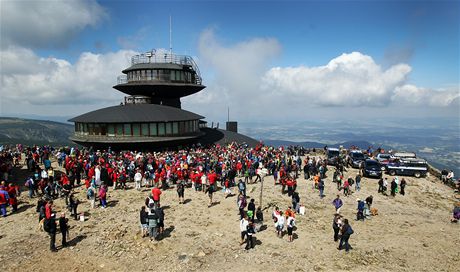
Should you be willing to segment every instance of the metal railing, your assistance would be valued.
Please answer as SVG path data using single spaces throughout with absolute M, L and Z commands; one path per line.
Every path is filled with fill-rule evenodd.
M 131 59 L 131 65 L 146 63 L 170 63 L 182 65 L 190 65 L 196 73 L 198 83 L 201 84 L 202 78 L 201 80 L 201 75 L 198 67 L 192 57 L 185 55 L 177 55 L 173 53 L 161 52 L 157 52 L 154 48 L 152 51 L 133 56 Z
M 194 82 L 183 80 L 170 80 L 158 78 L 153 79 L 151 78 L 145 77 L 141 77 L 133 79 L 128 79 L 127 75 L 121 75 L 117 77 L 117 84 L 125 84 L 131 82 L 160 82 L 179 83 L 185 83 L 201 85 L 201 78 L 196 78 Z

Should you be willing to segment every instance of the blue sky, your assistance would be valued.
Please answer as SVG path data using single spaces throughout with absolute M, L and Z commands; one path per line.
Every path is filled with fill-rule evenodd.
M 233 107 L 238 118 L 257 119 L 270 118 L 270 112 L 261 108 L 254 101 L 241 103 L 240 96 L 249 93 L 254 96 L 270 93 L 262 100 L 268 109 L 278 108 L 296 115 L 302 112 L 304 104 L 297 101 L 307 101 L 319 116 L 338 117 L 344 110 L 358 116 L 365 110 L 381 116 L 407 105 L 409 114 L 423 116 L 434 113 L 444 117 L 455 118 L 460 114 L 459 79 L 460 1 L 102 1 L 86 0 L 64 1 L 2 1 L 1 15 L 2 85 L 4 91 L 0 111 L 2 115 L 14 115 L 16 110 L 47 115 L 71 115 L 113 104 L 123 96 L 111 88 L 121 70 L 130 64 L 126 61 L 130 55 L 152 49 L 169 47 L 169 16 L 173 18 L 173 49 L 175 53 L 193 55 L 198 61 L 207 90 L 194 97 L 185 98 L 183 104 L 193 111 L 200 110 L 212 119 L 220 119 L 226 115 L 215 111 L 227 106 Z M 36 70 L 21 67 L 20 56 L 27 56 L 35 61 Z M 227 67 L 223 64 L 238 60 L 241 64 Z M 78 86 L 82 79 L 87 79 L 85 86 Z M 249 116 L 246 111 L 249 107 L 254 114 Z M 74 105 L 72 109 L 64 108 L 68 104 Z M 34 98 L 23 102 L 23 97 Z
M 99 1 L 110 16 L 97 26 L 87 28 L 65 48 L 58 50 L 44 50 L 40 52 L 43 56 L 50 55 L 75 60 L 83 50 L 101 53 L 121 49 L 124 45 L 116 41 L 121 37 L 132 38 L 132 49 L 145 51 L 151 48 L 169 47 L 169 15 L 173 20 L 173 46 L 175 52 L 196 55 L 196 45 L 200 34 L 205 28 L 213 27 L 225 43 L 234 43 L 254 37 L 273 37 L 279 40 L 283 48 L 281 57 L 276 60 L 275 65 L 290 66 L 303 65 L 323 65 L 333 58 L 345 52 L 359 51 L 369 55 L 382 65 L 393 64 L 392 55 L 412 65 L 411 81 L 427 87 L 434 88 L 448 84 L 459 84 L 459 47 L 460 6 L 459 1 L 287 1 L 123 1 Z

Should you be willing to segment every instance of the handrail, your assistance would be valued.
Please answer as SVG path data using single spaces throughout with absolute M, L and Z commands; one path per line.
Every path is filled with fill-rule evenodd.
M 200 85 L 202 80 L 201 75 L 199 69 L 197 65 L 191 56 L 183 55 L 177 55 L 173 53 L 172 54 L 163 52 L 156 52 L 156 50 L 152 50 L 152 51 L 132 56 L 131 59 L 131 65 L 147 63 L 170 63 L 184 65 L 188 65 L 192 66 L 192 69 L 196 72 L 197 80 Z

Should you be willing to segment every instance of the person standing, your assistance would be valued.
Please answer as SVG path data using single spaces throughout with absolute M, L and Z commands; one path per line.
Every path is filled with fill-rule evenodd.
M 394 178 L 391 183 L 391 196 L 395 197 L 396 193 L 397 186 L 396 179 Z
M 400 194 L 404 196 L 405 194 L 405 190 L 406 182 L 404 178 L 403 177 L 400 183 Z
M 184 202 L 184 198 L 185 186 L 183 182 L 184 181 L 182 181 L 177 184 L 177 191 L 179 200 L 179 204 L 183 204 Z
M 160 206 L 160 197 L 162 193 L 160 189 L 156 186 L 155 185 L 151 192 L 152 193 L 152 197 L 154 202 L 157 207 Z
M 288 241 L 291 242 L 293 241 L 293 229 L 295 225 L 295 218 L 291 215 L 287 216 L 286 217 L 287 231 L 288 237 Z
M 142 237 L 144 237 L 148 235 L 148 214 L 145 206 L 142 206 L 140 210 L 140 219 L 141 229 Z
M 383 193 L 383 182 L 384 184 L 383 178 L 380 178 L 378 182 L 378 187 L 379 185 L 378 189 L 378 193 Z
M 2 184 L 0 187 L 0 207 L 3 218 L 7 216 L 7 206 L 9 203 L 9 195 L 7 191 L 6 191 L 4 186 Z
M 355 186 L 355 190 L 358 191 L 360 191 L 361 185 L 361 175 L 358 173 L 355 178 L 355 182 L 356 182 Z
M 322 179 L 320 179 L 318 184 L 320 195 L 319 195 L 321 199 L 324 197 L 324 186 L 325 188 L 324 180 Z
M 71 193 L 69 199 L 69 206 L 71 213 L 71 215 L 73 215 L 75 220 L 78 220 L 78 214 L 77 209 L 79 204 L 79 200 L 76 197 L 74 193 Z
M 342 250 L 344 246 L 347 253 L 352 248 L 349 244 L 349 239 L 350 237 L 354 232 L 350 225 L 349 224 L 348 219 L 344 219 L 344 223 L 342 227 L 341 228 L 341 236 L 339 245 L 338 249 L 341 250 Z
M 142 175 L 140 170 L 138 169 L 135 175 L 134 174 L 134 178 L 135 186 L 136 190 L 141 190 L 141 185 Z
M 101 188 L 99 190 L 99 196 L 98 194 L 100 201 L 101 206 L 104 210 L 107 206 L 107 199 L 106 201 L 107 195 L 107 189 L 106 185 L 101 185 Z
M 53 213 L 48 216 L 47 217 L 44 224 L 46 224 L 46 230 L 48 233 L 50 237 L 50 250 L 53 252 L 57 252 L 57 250 L 55 244 L 56 235 L 57 229 L 55 214 Z
M 67 245 L 67 239 L 69 232 L 68 220 L 65 216 L 65 213 L 61 213 L 61 216 L 59 220 L 59 225 L 62 236 L 62 247 L 66 247 Z
M 12 212 L 16 212 L 18 208 L 18 200 L 17 202 L 18 189 L 11 183 L 10 183 L 7 192 L 8 190 L 9 199 L 9 203 L 12 208 Z
M 245 239 L 247 235 L 247 228 L 249 224 L 248 218 L 246 214 L 240 221 L 240 226 L 241 238 L 240 245 L 243 245 L 245 241 Z
M 255 226 L 253 221 L 250 221 L 247 227 L 247 241 L 246 248 L 244 249 L 248 250 L 252 248 L 254 248 L 255 244 L 255 235 L 256 231 L 255 230 Z
M 341 220 L 341 216 L 338 214 L 337 213 L 334 217 L 332 226 L 334 231 L 334 240 L 336 243 L 339 239 L 339 234 L 342 223 Z
M 333 200 L 332 204 L 334 205 L 336 212 L 336 214 L 340 214 L 340 210 L 343 205 L 343 201 L 341 200 L 339 195 L 337 195 L 336 199 Z
M 250 212 L 250 221 L 254 221 L 255 213 L 256 212 L 255 199 L 251 199 L 249 204 L 248 205 L 248 212 Z

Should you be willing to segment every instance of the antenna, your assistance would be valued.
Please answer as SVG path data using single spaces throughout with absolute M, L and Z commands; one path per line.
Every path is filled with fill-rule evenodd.
M 230 121 L 229 116 L 229 111 L 230 113 L 229 108 L 228 106 L 228 117 L 227 121 L 229 122 Z
M 170 46 L 170 55 L 172 55 L 172 19 L 171 14 L 169 19 L 170 23 L 170 34 L 169 32 L 170 36 L 169 38 Z

